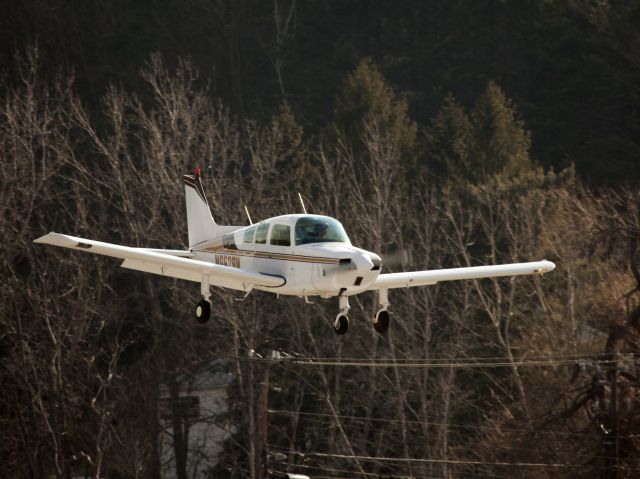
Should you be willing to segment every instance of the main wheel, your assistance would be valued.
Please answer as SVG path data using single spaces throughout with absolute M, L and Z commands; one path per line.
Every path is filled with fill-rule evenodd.
M 382 334 L 386 333 L 389 327 L 390 320 L 390 316 L 387 310 L 382 310 L 377 313 L 374 319 L 374 328 L 377 332 Z
M 343 314 L 339 314 L 336 318 L 335 322 L 333 324 L 334 330 L 337 335 L 343 335 L 347 332 L 349 325 L 349 321 L 347 316 Z
M 206 323 L 209 319 L 211 306 L 209 302 L 205 300 L 201 300 L 201 301 L 197 303 L 195 310 L 195 317 L 198 322 L 202 324 Z

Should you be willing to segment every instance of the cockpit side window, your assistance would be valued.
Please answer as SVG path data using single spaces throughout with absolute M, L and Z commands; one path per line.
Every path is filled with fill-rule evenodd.
M 295 241 L 296 245 L 324 242 L 339 242 L 350 243 L 345 231 L 340 222 L 332 218 L 308 216 L 299 219 L 296 223 L 295 230 Z
M 271 230 L 270 237 L 270 244 L 280 246 L 290 246 L 291 242 L 290 235 L 290 226 L 286 225 L 274 224 Z
M 255 226 L 245 230 L 243 239 L 244 243 L 253 243 L 255 230 L 257 230 Z
M 269 223 L 261 223 L 256 230 L 255 241 L 256 244 L 266 244 L 266 240 L 267 238 L 269 227 Z

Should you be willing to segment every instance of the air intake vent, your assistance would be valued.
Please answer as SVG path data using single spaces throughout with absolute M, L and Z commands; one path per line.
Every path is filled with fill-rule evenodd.
M 380 259 L 372 257 L 371 256 L 371 260 L 373 264 L 372 271 L 378 270 L 382 269 L 381 268 L 382 263 Z
M 362 282 L 363 278 L 364 277 L 358 276 L 355 281 L 354 284 L 354 286 L 360 286 Z

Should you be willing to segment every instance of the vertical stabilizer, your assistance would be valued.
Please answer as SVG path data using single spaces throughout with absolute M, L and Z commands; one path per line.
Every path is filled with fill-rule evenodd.
M 239 228 L 236 226 L 221 226 L 216 223 L 213 218 L 201 183 L 199 170 L 198 168 L 195 175 L 184 175 L 183 180 L 185 187 L 185 192 L 189 246 L 190 248 L 207 241 L 219 238 L 225 234 Z

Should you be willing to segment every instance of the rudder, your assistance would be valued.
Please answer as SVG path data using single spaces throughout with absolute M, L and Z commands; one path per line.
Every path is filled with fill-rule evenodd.
M 218 238 L 229 232 L 239 228 L 231 226 L 221 226 L 216 223 L 212 216 L 200 178 L 199 168 L 194 175 L 183 175 L 183 181 L 185 185 L 185 193 L 188 231 L 189 249 L 201 243 Z

